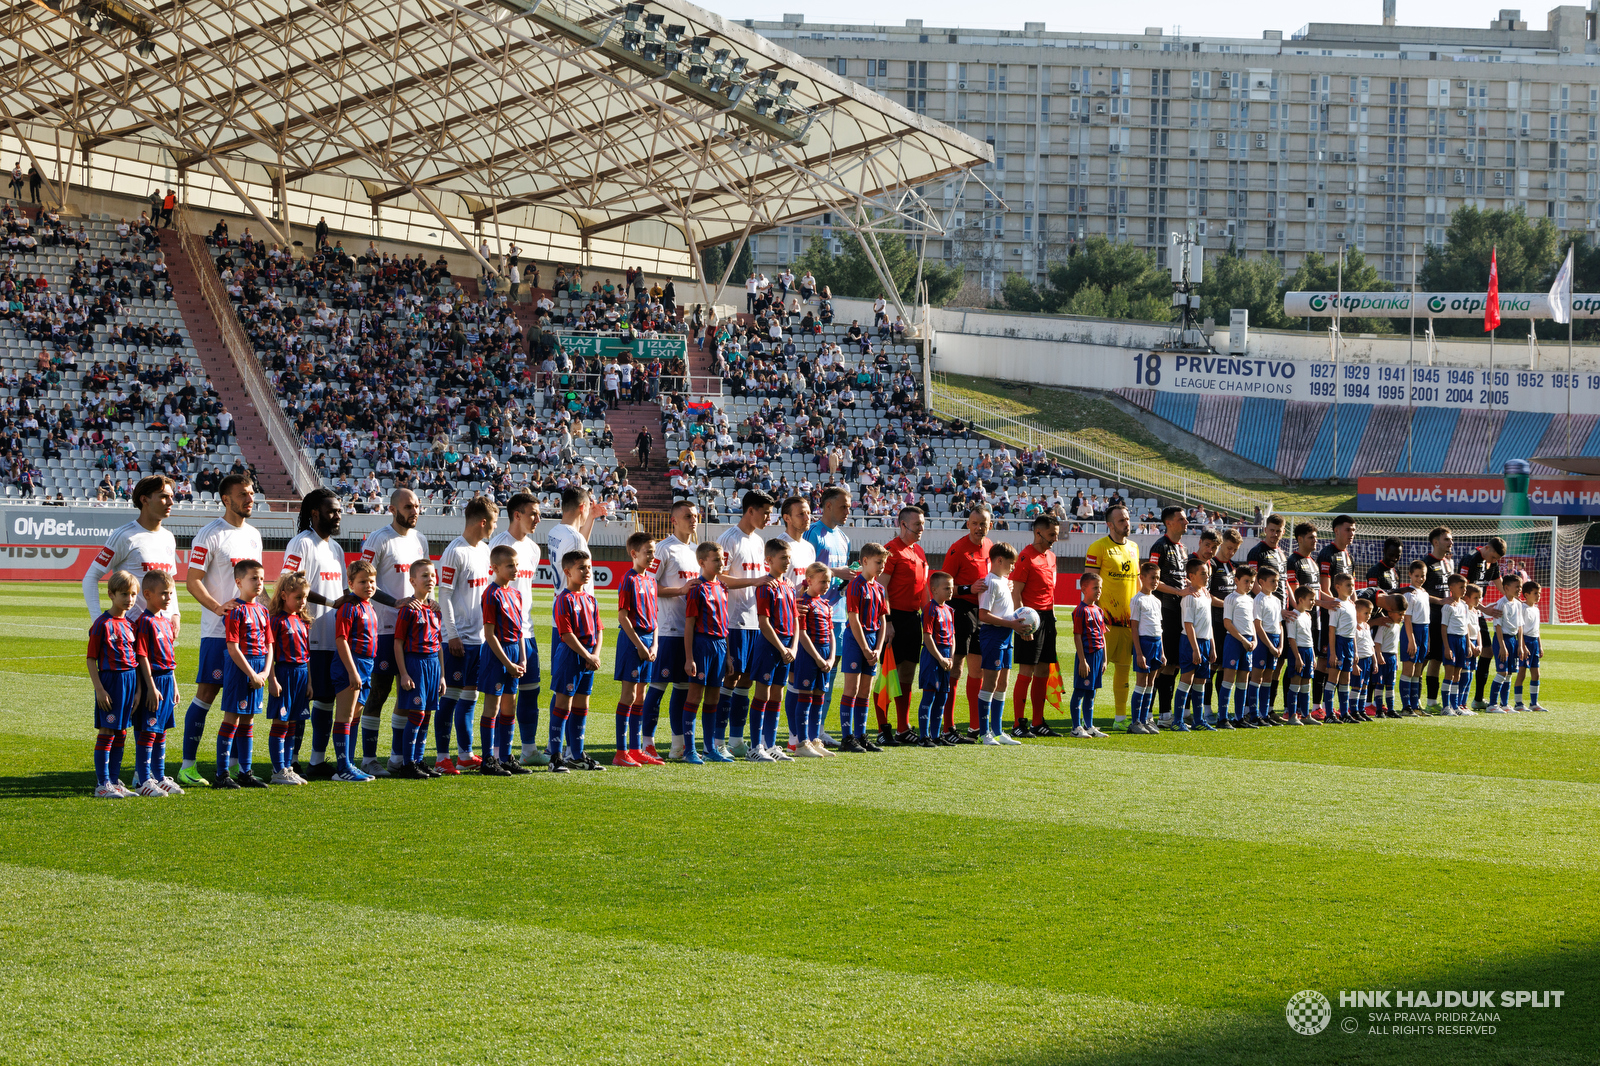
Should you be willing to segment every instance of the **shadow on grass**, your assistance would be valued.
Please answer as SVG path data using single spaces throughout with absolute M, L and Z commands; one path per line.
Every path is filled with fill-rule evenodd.
M 94 772 L 88 768 L 81 771 L 50 771 L 22 776 L 0 776 L 0 799 L 91 798 L 96 786 Z

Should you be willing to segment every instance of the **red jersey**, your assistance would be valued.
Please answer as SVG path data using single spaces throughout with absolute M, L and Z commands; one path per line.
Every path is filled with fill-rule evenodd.
M 978 594 L 974 592 L 961 593 L 959 589 L 987 578 L 990 569 L 989 560 L 993 542 L 985 536 L 978 545 L 973 545 L 970 536 L 962 536 L 945 552 L 942 569 L 950 574 L 958 591 L 952 598 L 975 607 L 978 602 Z
M 953 648 L 955 643 L 954 612 L 950 605 L 930 602 L 923 610 L 923 630 L 932 635 L 935 645 L 947 653 Z
M 886 588 L 889 607 L 897 611 L 919 611 L 925 599 L 930 568 L 924 551 L 919 544 L 907 545 L 897 536 L 888 542 L 886 548 L 888 553 L 879 579 Z
M 1057 571 L 1057 561 L 1055 553 L 1051 550 L 1041 551 L 1031 544 L 1019 553 L 1018 560 L 1010 576 L 1022 606 L 1026 606 L 1043 613 L 1053 610 Z
M 1080 604 L 1073 611 L 1073 619 L 1074 633 L 1081 635 L 1084 652 L 1090 652 L 1105 649 L 1106 617 L 1104 611 L 1097 605 Z
M 137 669 L 137 644 L 134 625 L 126 616 L 116 617 L 104 611 L 91 626 L 86 657 L 99 660 L 99 669 L 106 671 L 121 671 Z
M 728 634 L 729 615 L 726 588 L 720 580 L 701 581 L 687 596 L 685 605 L 686 625 L 693 624 L 695 634 L 712 638 L 726 638 Z
M 656 580 L 651 572 L 640 573 L 630 569 L 624 576 L 618 589 L 618 607 L 620 611 L 625 611 L 636 632 L 642 634 L 655 633 L 658 623 L 658 605 Z
M 523 620 L 522 602 L 520 592 L 511 586 L 491 582 L 484 592 L 482 598 L 483 623 L 486 630 L 492 629 L 503 646 L 523 640 L 522 624 Z
M 442 645 L 441 619 L 438 608 L 432 603 L 412 601 L 399 610 L 393 637 L 401 642 L 405 652 L 412 655 L 427 656 L 439 655 Z
M 231 606 L 225 622 L 225 638 L 228 643 L 237 643 L 242 654 L 248 657 L 265 656 L 271 644 L 271 620 L 266 608 L 255 602 L 246 603 L 236 600 Z
M 372 659 L 377 654 L 379 622 L 375 609 L 370 602 L 357 599 L 345 603 L 338 608 L 335 626 L 336 638 L 348 642 L 353 657 Z
M 846 588 L 845 600 L 847 613 L 856 613 L 859 617 L 861 628 L 864 633 L 878 632 L 881 628 L 887 609 L 886 594 L 883 587 L 877 581 L 869 579 L 858 573 L 852 577 Z
M 833 634 L 833 604 L 826 598 L 827 594 L 815 597 L 807 593 L 797 599 L 797 610 L 801 625 L 817 650 L 825 656 L 831 655 L 831 645 Z
M 271 616 L 271 625 L 275 663 L 304 664 L 309 663 L 309 625 L 297 614 L 279 614 Z
M 597 648 L 600 633 L 603 627 L 599 613 L 598 605 L 593 595 L 579 590 L 565 590 L 557 595 L 554 604 L 554 615 L 557 632 L 561 636 L 571 632 L 585 649 L 592 652 Z
M 169 617 L 155 615 L 146 610 L 135 624 L 136 649 L 138 657 L 148 659 L 152 674 L 172 673 L 175 669 L 175 621 Z
M 756 587 L 756 611 L 758 618 L 766 617 L 780 640 L 787 645 L 796 632 L 798 625 L 798 614 L 793 587 L 786 581 Z

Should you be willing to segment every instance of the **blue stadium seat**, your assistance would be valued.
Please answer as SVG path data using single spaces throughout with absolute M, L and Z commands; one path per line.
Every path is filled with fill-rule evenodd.
M 1197 394 L 1157 393 L 1153 413 L 1187 431 L 1193 431 L 1199 398 Z
M 1361 442 L 1372 408 L 1371 404 L 1341 404 L 1324 419 L 1316 441 L 1313 446 L 1302 476 L 1311 479 L 1347 476 Z M 1337 463 L 1335 463 L 1334 448 L 1337 435 Z
M 1460 408 L 1419 407 L 1415 409 L 1412 427 L 1412 451 L 1409 469 L 1421 473 L 1432 473 L 1442 469 L 1460 414 Z M 1408 469 L 1403 453 L 1396 469 Z
M 1503 470 L 1503 463 L 1510 459 L 1526 459 L 1535 454 L 1553 417 L 1550 413 L 1512 411 L 1507 413 L 1506 420 L 1492 448 L 1488 468 L 1491 472 L 1498 473 Z
M 1244 401 L 1240 414 L 1233 450 L 1248 460 L 1270 469 L 1275 467 L 1278 455 L 1286 401 L 1252 398 Z

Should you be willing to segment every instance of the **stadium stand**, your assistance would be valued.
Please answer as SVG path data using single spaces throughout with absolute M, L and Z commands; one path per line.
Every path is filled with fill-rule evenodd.
M 29 496 L 81 503 L 124 499 L 141 474 L 162 470 L 177 480 L 179 500 L 215 501 L 211 486 L 232 469 L 248 470 L 234 435 L 217 425 L 222 403 L 204 371 L 173 296 L 159 236 L 144 219 L 132 223 L 100 215 L 62 221 L 53 213 L 6 208 L 2 214 L 7 246 L 0 281 L 5 310 L 0 325 L 0 362 L 3 366 L 3 493 L 9 497 Z

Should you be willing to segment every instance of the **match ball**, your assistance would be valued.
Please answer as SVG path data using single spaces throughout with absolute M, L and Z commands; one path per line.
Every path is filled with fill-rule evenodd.
M 1033 608 L 1022 607 L 1015 610 L 1012 616 L 1012 620 L 1024 623 L 1023 635 L 1030 635 L 1038 631 L 1040 624 L 1040 616 Z

